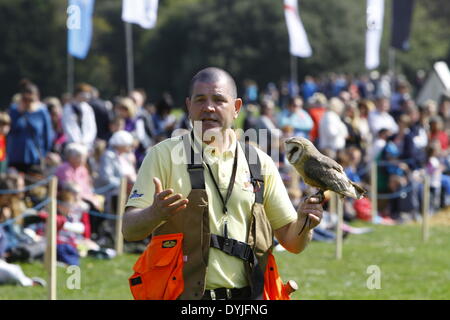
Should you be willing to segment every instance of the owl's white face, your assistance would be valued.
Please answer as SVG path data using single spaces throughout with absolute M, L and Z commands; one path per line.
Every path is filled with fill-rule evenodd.
M 303 145 L 297 141 L 296 142 L 294 137 L 285 141 L 286 147 L 286 156 L 288 160 L 291 164 L 295 164 L 301 157 L 304 151 Z

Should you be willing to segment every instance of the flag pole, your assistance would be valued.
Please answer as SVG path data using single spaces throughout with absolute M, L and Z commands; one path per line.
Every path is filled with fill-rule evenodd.
M 73 56 L 69 53 L 67 53 L 67 92 L 71 95 L 73 94 L 74 84 L 74 60 Z
M 293 85 L 297 85 L 298 78 L 297 71 L 297 57 L 291 54 L 290 57 L 290 69 L 291 81 Z
M 391 80 L 390 78 L 391 88 L 391 94 L 393 94 L 395 90 L 395 78 L 396 74 L 395 69 L 395 61 L 396 55 L 395 48 L 391 47 L 390 46 L 388 53 L 389 69 Z
M 130 93 L 134 88 L 134 68 L 133 49 L 132 28 L 132 27 L 131 23 L 125 22 L 124 23 L 125 27 L 126 49 L 126 53 L 127 75 L 127 85 L 128 93 Z

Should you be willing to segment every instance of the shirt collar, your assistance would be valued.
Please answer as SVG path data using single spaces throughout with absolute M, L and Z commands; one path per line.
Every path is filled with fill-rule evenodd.
M 230 129 L 226 133 L 230 139 L 231 143 L 229 147 L 220 155 L 219 156 L 218 151 L 216 147 L 208 145 L 202 141 L 201 140 L 194 131 L 194 141 L 195 139 L 194 149 L 197 153 L 199 151 L 197 147 L 197 146 L 202 145 L 203 150 L 206 157 L 212 157 L 216 158 L 220 157 L 224 158 L 233 157 L 235 156 L 237 140 L 236 134 L 235 134 L 234 130 Z

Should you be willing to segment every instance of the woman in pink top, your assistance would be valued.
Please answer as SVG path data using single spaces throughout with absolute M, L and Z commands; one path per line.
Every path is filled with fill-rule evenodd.
M 86 165 L 88 151 L 85 146 L 77 143 L 71 143 L 66 146 L 65 155 L 66 160 L 57 168 L 55 173 L 61 185 L 67 182 L 75 183 L 80 186 L 81 191 L 80 193 L 80 197 L 91 204 L 96 208 L 99 208 L 99 202 L 93 191 L 93 184 Z

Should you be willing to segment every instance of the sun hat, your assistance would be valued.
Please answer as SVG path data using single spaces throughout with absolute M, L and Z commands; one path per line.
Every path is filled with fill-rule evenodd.
M 129 132 L 122 130 L 115 132 L 112 136 L 109 141 L 109 145 L 113 147 L 120 146 L 132 146 L 133 142 L 133 137 Z

